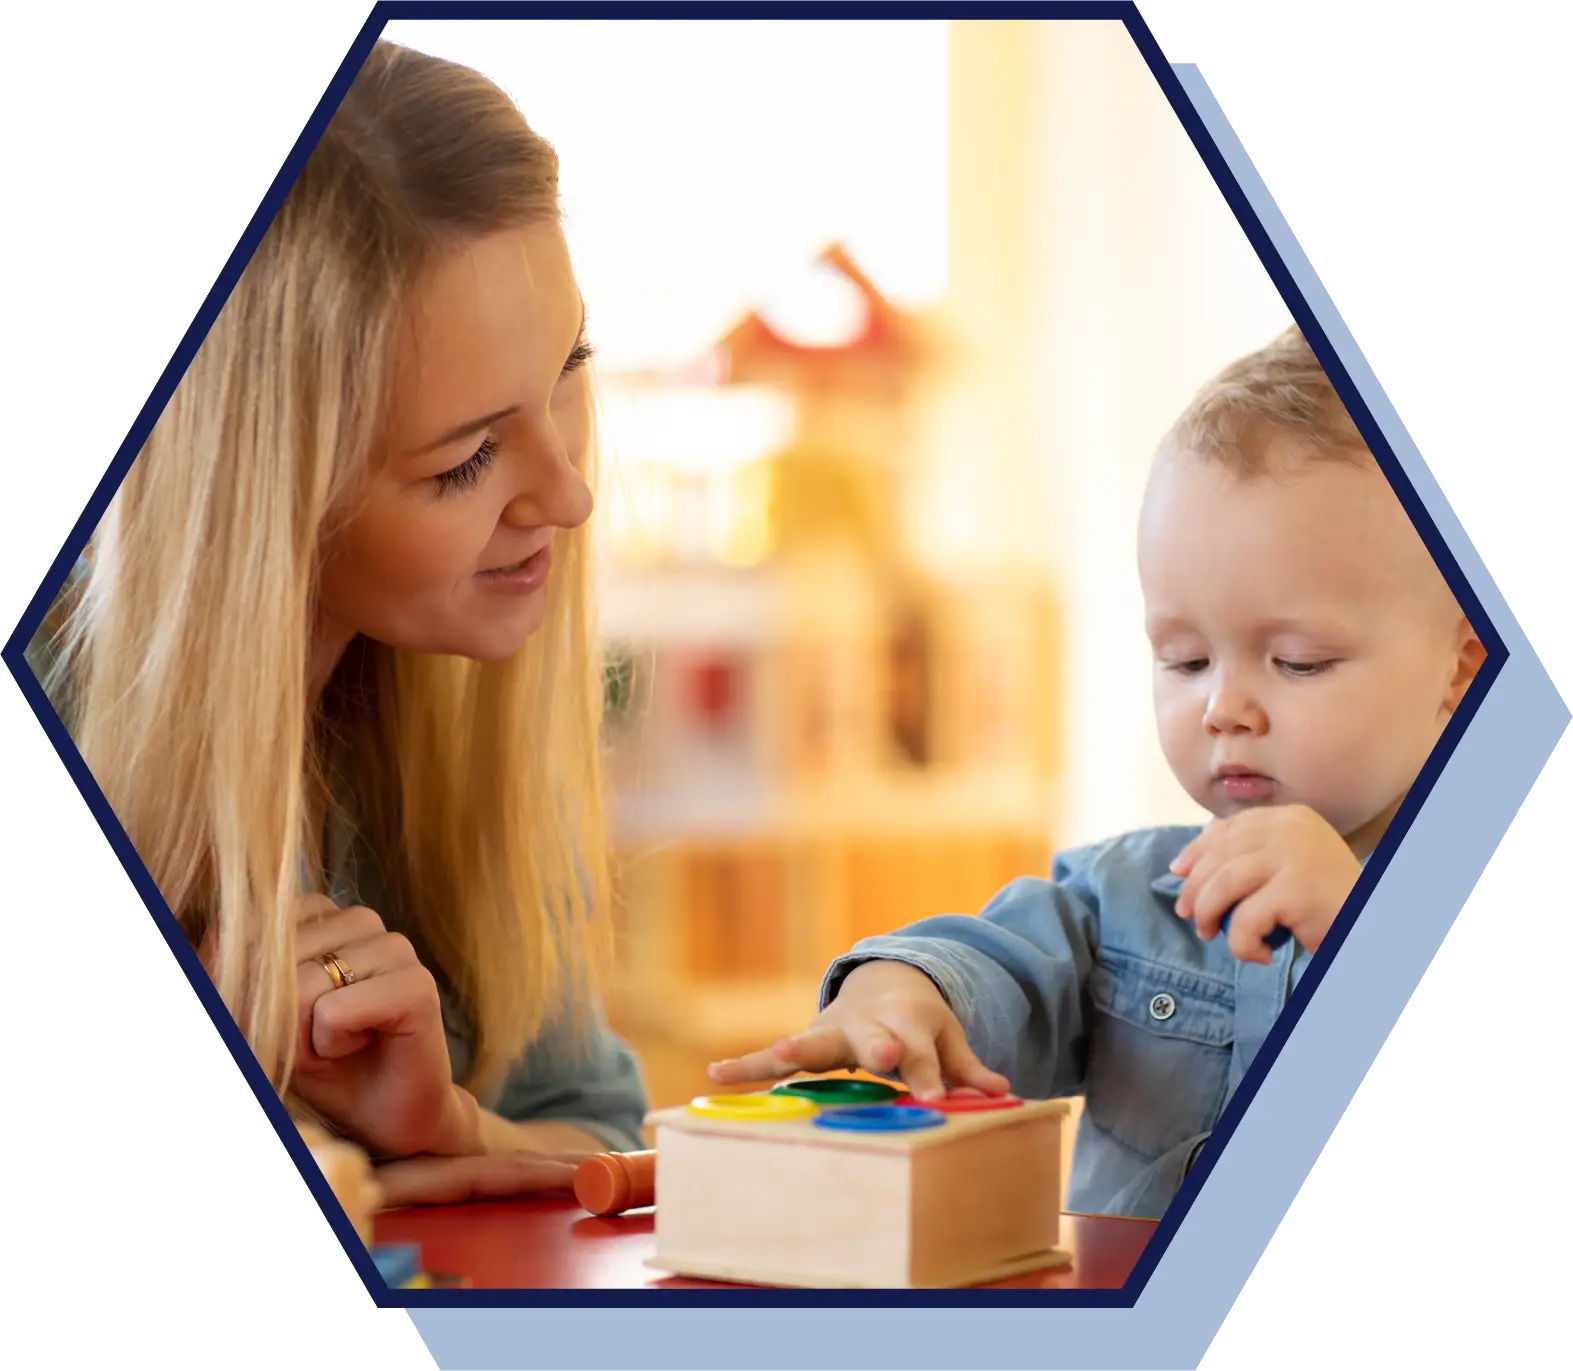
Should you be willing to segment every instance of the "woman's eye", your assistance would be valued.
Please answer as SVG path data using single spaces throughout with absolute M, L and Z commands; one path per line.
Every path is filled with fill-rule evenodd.
M 462 489 L 473 489 L 479 482 L 481 476 L 490 465 L 499 447 L 495 438 L 488 436 L 474 453 L 461 464 L 437 475 L 435 479 L 438 493 L 443 494 Z
M 589 362 L 595 354 L 594 348 L 586 339 L 581 338 L 577 343 L 565 363 L 562 373 L 565 376 L 579 370 Z

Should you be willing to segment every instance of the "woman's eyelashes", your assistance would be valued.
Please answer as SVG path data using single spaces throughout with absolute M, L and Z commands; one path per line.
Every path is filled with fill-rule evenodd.
M 457 490 L 467 490 L 475 488 L 497 454 L 500 444 L 495 437 L 489 435 L 475 452 L 462 463 L 434 477 L 438 494 L 447 494 Z M 562 373 L 564 377 L 583 368 L 595 355 L 593 346 L 582 335 L 565 363 Z
M 498 450 L 499 444 L 494 437 L 488 436 L 471 456 L 457 466 L 434 477 L 439 496 L 458 490 L 473 489 L 479 482 L 482 475 L 490 465 Z

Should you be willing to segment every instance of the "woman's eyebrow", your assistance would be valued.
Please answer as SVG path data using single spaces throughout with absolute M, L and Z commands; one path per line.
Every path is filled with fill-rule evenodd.
M 410 452 L 409 456 L 421 456 L 488 428 L 493 424 L 518 412 L 520 406 L 514 405 L 504 409 L 461 423 L 430 442 Z M 581 319 L 575 341 L 570 350 L 569 359 L 586 341 L 587 313 L 581 298 Z
M 518 412 L 519 406 L 515 405 L 460 424 L 434 440 L 413 451 L 410 455 L 415 456 L 423 455 L 485 429 L 493 424 Z

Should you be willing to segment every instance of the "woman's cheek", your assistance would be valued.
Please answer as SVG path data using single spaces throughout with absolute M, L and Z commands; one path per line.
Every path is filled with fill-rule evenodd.
M 475 536 L 473 516 L 467 518 L 464 510 L 434 506 L 429 509 L 402 513 L 399 517 L 387 519 L 372 535 L 371 559 L 376 563 L 381 584 L 415 590 L 440 585 L 446 588 L 476 569 L 486 538 Z M 456 505 L 461 496 L 471 491 L 447 498 Z

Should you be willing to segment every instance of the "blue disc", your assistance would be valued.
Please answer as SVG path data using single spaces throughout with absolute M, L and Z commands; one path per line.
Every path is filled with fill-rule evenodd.
M 947 1116 L 938 1111 L 921 1107 L 884 1104 L 872 1104 L 829 1108 L 821 1111 L 814 1119 L 814 1126 L 852 1131 L 904 1131 L 941 1126 L 947 1122 Z
M 1266 936 L 1264 940 L 1269 948 L 1275 950 L 1285 944 L 1292 936 L 1290 930 L 1278 924 Z M 1232 917 L 1233 907 L 1223 917 L 1220 923 L 1220 933 L 1227 935 Z

